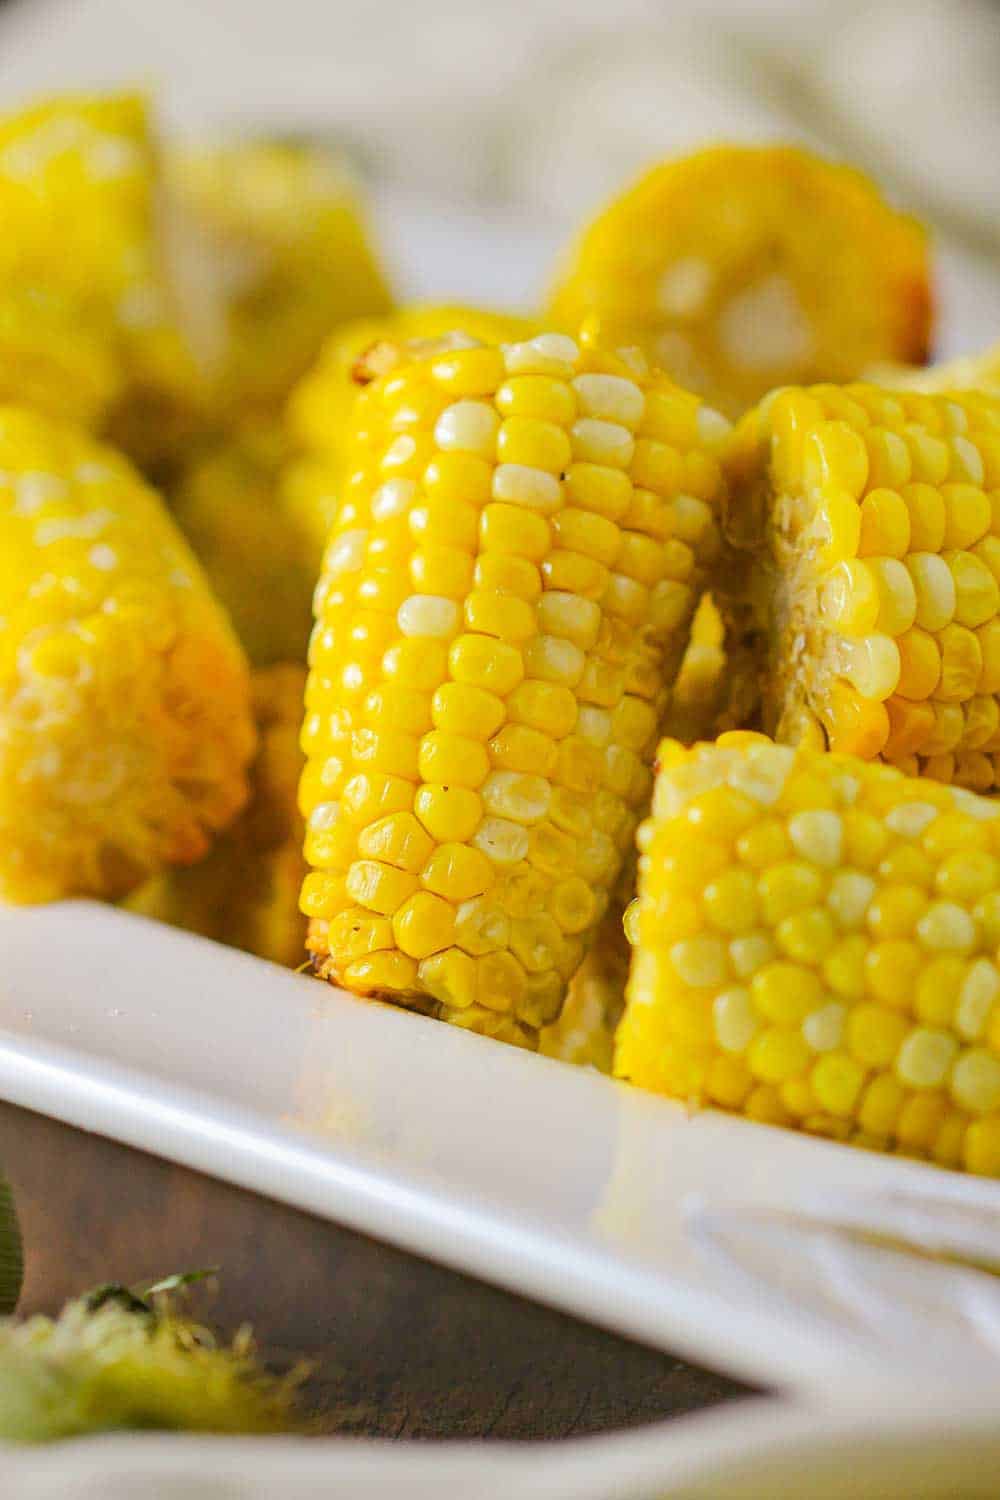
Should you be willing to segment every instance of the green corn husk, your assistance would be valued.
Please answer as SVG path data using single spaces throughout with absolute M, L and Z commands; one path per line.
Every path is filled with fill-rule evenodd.
M 249 1329 L 240 1330 L 230 1346 L 219 1346 L 208 1331 L 176 1312 L 170 1294 L 188 1278 L 172 1278 L 140 1296 L 119 1285 L 102 1286 L 83 1298 L 68 1302 L 55 1319 L 41 1316 L 0 1321 L 0 1440 L 38 1443 L 114 1429 L 173 1430 L 235 1434 L 265 1434 L 301 1429 L 293 1409 L 295 1391 L 303 1376 L 301 1368 L 280 1379 L 264 1372 L 258 1363 Z

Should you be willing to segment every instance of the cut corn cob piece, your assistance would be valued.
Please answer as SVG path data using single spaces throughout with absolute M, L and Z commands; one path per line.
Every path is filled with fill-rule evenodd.
M 152 462 L 190 431 L 205 394 L 196 363 L 178 328 L 157 221 L 160 188 L 155 153 L 143 99 L 128 94 L 102 96 L 70 95 L 43 102 L 0 121 L 0 292 L 20 294 L 28 288 L 68 303 L 88 339 L 97 338 L 120 367 L 123 397 L 110 416 L 110 432 L 137 457 Z
M 95 329 L 88 327 L 81 309 L 61 297 L 35 289 L 0 287 L 0 403 L 22 404 L 95 430 L 100 427 L 122 391 L 120 366 Z
M 756 674 L 764 684 L 763 727 L 780 737 L 898 763 L 908 770 L 984 791 L 1000 783 L 1000 399 L 977 393 L 931 396 L 859 386 L 778 391 L 741 423 L 728 454 L 733 493 L 727 530 L 738 548 L 749 548 L 754 558 L 747 605 L 759 646 Z
M 1000 395 L 1000 341 L 979 354 L 961 357 L 927 366 L 879 365 L 869 372 L 867 378 L 892 388 L 916 390 L 931 394 L 965 390 L 980 390 Z
M 77 430 L 23 409 L 0 409 L 0 900 L 28 902 L 79 894 L 117 896 L 166 864 L 196 860 L 241 807 L 246 795 L 245 767 L 254 747 L 246 663 L 227 619 L 209 591 L 200 568 L 160 501 L 122 457 Z
M 216 595 L 227 608 L 250 660 L 260 667 L 283 661 L 304 661 L 311 623 L 311 600 L 318 564 L 313 542 L 283 504 L 278 479 L 286 445 L 279 424 L 263 419 L 236 429 L 191 461 L 171 496 L 175 517 L 200 559 Z
M 197 307 L 197 291 L 190 307 L 200 324 L 200 342 L 213 373 L 217 401 L 224 412 L 243 411 L 250 405 L 273 408 L 305 372 L 332 328 L 350 319 L 386 313 L 392 304 L 388 286 L 372 249 L 355 178 L 342 156 L 318 145 L 261 139 L 224 147 L 178 151 L 168 162 L 168 179 L 174 201 L 208 260 L 202 269 L 210 284 L 209 296 Z
M 776 385 L 820 379 L 845 380 L 880 360 L 920 363 L 927 359 L 931 314 L 925 234 L 914 221 L 894 213 L 862 175 L 793 147 L 724 146 L 660 164 L 609 205 L 578 238 L 551 298 L 550 316 L 572 330 L 591 317 L 604 344 L 636 343 L 683 384 L 700 391 L 728 414 L 737 414 Z
M 400 309 L 388 317 L 355 321 L 329 337 L 315 366 L 296 387 L 288 404 L 288 427 L 295 452 L 282 474 L 281 488 L 283 509 L 314 542 L 317 570 L 336 512 L 341 479 L 352 430 L 352 412 L 360 390 L 371 378 L 373 371 L 360 368 L 368 352 L 380 349 L 395 360 L 403 343 L 452 337 L 458 343 L 463 337 L 489 342 L 516 341 L 528 338 L 534 330 L 527 320 L 512 315 L 461 305 L 415 305 Z
M 703 580 L 719 545 L 722 470 L 714 452 L 726 423 L 661 376 L 550 333 L 510 344 L 431 343 L 369 384 L 355 406 L 355 441 L 317 595 L 303 742 L 308 761 L 301 788 L 310 874 L 302 891 L 316 971 L 360 993 L 391 997 L 492 1035 L 532 1045 L 560 1010 L 565 988 L 603 914 L 649 790 L 650 758 Z
M 164 873 L 143 885 L 127 902 L 127 908 L 292 968 L 301 963 L 305 952 L 306 922 L 297 906 L 305 869 L 302 851 L 303 826 L 297 806 L 297 789 L 303 761 L 298 742 L 306 669 L 286 662 L 255 673 L 251 689 L 258 736 L 258 751 L 250 772 L 250 799 L 243 812 L 197 865 Z
M 633 950 L 626 1011 L 616 1038 L 615 1073 L 645 1087 L 776 1123 L 1000 1177 L 1000 803 L 847 756 L 774 745 L 759 735 L 733 734 L 686 751 L 671 741 L 661 744 L 652 816 L 640 832 L 640 890 L 626 924 Z

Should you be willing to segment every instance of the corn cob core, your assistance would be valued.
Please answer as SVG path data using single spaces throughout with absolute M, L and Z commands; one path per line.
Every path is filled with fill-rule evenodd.
M 173 514 L 203 565 L 212 588 L 228 612 L 252 664 L 266 667 L 278 662 L 304 660 L 311 624 L 311 601 L 319 561 L 310 535 L 284 504 L 279 480 L 286 449 L 279 423 L 265 418 L 238 427 L 191 459 L 171 493 Z
M 139 458 L 155 457 L 190 426 L 202 398 L 198 369 L 180 331 L 163 256 L 158 219 L 159 173 L 145 102 L 138 95 L 68 95 L 45 101 L 0 121 L 0 290 L 19 293 L 26 288 L 66 301 L 87 340 L 97 338 L 119 366 L 123 398 L 109 414 L 110 431 Z
M 118 895 L 168 863 L 195 860 L 242 805 L 246 792 L 244 770 L 253 746 L 247 667 L 227 620 L 209 592 L 199 567 L 159 500 L 122 457 L 80 432 L 19 408 L 3 407 L 0 415 L 0 900 L 39 901 L 73 894 Z
M 733 492 L 728 531 L 754 558 L 748 597 L 761 649 L 754 668 L 765 684 L 763 726 L 784 739 L 892 761 L 907 770 L 985 792 L 1000 781 L 1000 399 L 972 393 L 936 396 L 852 386 L 780 391 L 741 423 L 728 456 Z
M 773 745 L 759 735 L 733 734 L 686 751 L 672 742 L 662 743 L 651 818 L 641 831 L 640 887 L 626 927 L 634 947 L 626 1012 L 617 1036 L 615 1072 L 647 1088 L 741 1112 L 754 1119 L 924 1157 L 988 1175 L 1000 1175 L 1000 803 L 843 755 Z
M 927 358 L 931 313 L 925 234 L 914 221 L 893 212 L 863 175 L 797 148 L 724 145 L 660 164 L 604 209 L 572 247 L 548 308 L 552 319 L 573 330 L 591 316 L 603 342 L 639 344 L 656 363 L 734 416 L 776 386 L 796 382 L 851 379 L 880 359 L 922 364 Z
M 302 889 L 316 971 L 358 992 L 393 997 L 481 1031 L 534 1044 L 538 1028 L 552 1020 L 605 907 L 650 787 L 650 758 L 703 578 L 719 544 L 720 466 L 714 452 L 728 424 L 662 377 L 554 334 L 510 344 L 476 344 L 465 336 L 430 347 L 367 385 L 354 405 L 355 442 L 317 596 L 303 743 L 308 759 L 301 792 L 310 874 Z
M 303 827 L 296 800 L 303 759 L 298 744 L 306 669 L 285 662 L 254 673 L 252 684 L 253 708 L 259 747 L 250 771 L 250 799 L 240 816 L 217 840 L 205 858 L 193 866 L 167 871 L 144 884 L 127 902 L 128 910 L 158 919 L 292 968 L 302 963 L 307 923 L 297 907 L 305 868 L 302 852 Z
M 186 219 L 190 238 L 201 241 L 210 288 L 200 307 L 193 298 L 191 309 L 199 324 L 199 340 L 212 367 L 217 403 L 224 412 L 245 411 L 248 404 L 272 410 L 308 368 L 331 329 L 346 321 L 388 313 L 392 298 L 371 246 L 357 182 L 346 161 L 337 153 L 319 146 L 258 138 L 227 146 L 205 147 L 172 153 L 167 162 L 167 179 L 172 199 Z

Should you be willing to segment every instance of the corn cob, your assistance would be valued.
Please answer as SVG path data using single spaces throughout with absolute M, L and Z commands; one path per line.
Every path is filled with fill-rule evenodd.
M 329 337 L 315 366 L 294 390 L 288 404 L 288 428 L 295 455 L 282 472 L 281 497 L 284 510 L 314 542 L 317 569 L 335 516 L 339 485 L 349 446 L 353 407 L 361 386 L 371 378 L 372 371 L 365 368 L 366 357 L 379 350 L 398 348 L 402 343 L 462 334 L 485 342 L 515 341 L 529 337 L 534 330 L 527 320 L 512 315 L 459 305 L 415 305 L 400 309 L 388 317 L 355 321 Z
M 301 964 L 305 949 L 306 923 L 297 906 L 305 868 L 302 853 L 303 828 L 296 801 L 302 758 L 298 742 L 306 670 L 286 662 L 255 673 L 252 685 L 254 714 L 258 735 L 258 751 L 250 772 L 250 799 L 245 809 L 200 863 L 190 867 L 163 873 L 141 887 L 126 903 L 129 909 L 291 967 Z
M 311 599 L 319 562 L 312 540 L 282 503 L 278 479 L 286 447 L 279 425 L 263 418 L 230 431 L 229 435 L 192 458 L 171 495 L 173 513 L 204 567 L 214 591 L 228 611 L 252 664 L 263 667 L 281 661 L 304 661 L 311 623 Z
M 354 406 L 355 442 L 317 596 L 303 743 L 308 758 L 301 793 L 310 874 L 302 890 L 316 972 L 360 993 L 389 997 L 481 1031 L 534 1046 L 539 1027 L 551 1022 L 605 908 L 649 790 L 649 759 L 705 572 L 717 549 L 722 470 L 714 454 L 727 423 L 662 377 L 551 334 L 511 344 L 427 344 L 368 385 Z
M 751 1118 L 918 1156 L 988 1175 L 1000 1175 L 1000 803 L 844 755 L 777 746 L 757 735 L 733 734 L 686 751 L 670 741 L 661 744 L 652 818 L 641 830 L 640 890 L 626 924 L 634 947 L 626 1012 L 617 1036 L 615 1072 L 645 1087 L 743 1113 Z
M 208 590 L 196 561 L 158 500 L 124 459 L 79 431 L 20 408 L 0 408 L 0 856 L 0 900 L 28 902 L 76 894 L 118 896 L 166 864 L 196 860 L 241 806 L 246 794 L 244 768 L 254 745 L 246 664 L 227 620 Z
M 897 762 L 911 774 L 925 774 L 984 792 L 1000 782 L 1000 401 L 977 393 L 934 396 L 856 386 L 778 392 L 741 423 L 728 455 L 733 494 L 728 533 L 755 556 L 748 599 L 762 651 L 754 669 L 764 686 L 763 727 L 779 738 Z
M 862 175 L 795 148 L 724 146 L 660 164 L 609 205 L 578 237 L 551 297 L 549 316 L 572 331 L 592 317 L 599 339 L 616 345 L 635 343 L 686 387 L 697 390 L 730 415 L 738 414 L 776 385 L 852 378 L 880 359 L 920 364 L 927 359 L 931 314 L 925 235 L 916 222 L 892 212 Z
M 0 241 L 0 291 L 20 295 L 27 289 L 65 301 L 88 338 L 96 338 L 119 365 L 123 390 L 121 400 L 109 416 L 109 431 L 137 457 L 153 460 L 189 431 L 203 393 L 198 370 L 176 322 L 157 227 L 158 174 L 145 103 L 135 95 L 69 96 L 37 104 L 0 122 L 0 210 L 4 231 Z
M 88 327 L 80 309 L 54 295 L 26 288 L 0 288 L 0 403 L 22 404 L 97 430 L 121 393 L 121 371 L 96 330 Z
M 172 199 L 208 259 L 207 275 L 216 285 L 202 311 L 202 340 L 213 368 L 217 400 L 223 412 L 245 411 L 248 405 L 273 409 L 309 367 L 331 329 L 349 319 L 387 313 L 392 302 L 386 281 L 372 250 L 354 178 L 341 156 L 320 147 L 264 139 L 220 148 L 203 148 L 176 153 L 167 164 Z
M 878 365 L 868 372 L 867 378 L 894 389 L 909 389 L 931 394 L 965 390 L 978 390 L 1000 395 L 1000 341 L 977 355 L 959 357 L 952 360 L 923 367 L 911 367 L 899 365 Z

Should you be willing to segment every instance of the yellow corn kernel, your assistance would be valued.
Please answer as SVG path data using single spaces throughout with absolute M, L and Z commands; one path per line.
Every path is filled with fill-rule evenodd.
M 557 333 L 494 344 L 465 337 L 377 345 L 356 364 L 365 385 L 348 420 L 339 505 L 316 596 L 304 743 L 310 758 L 300 792 L 309 823 L 308 850 L 328 878 L 321 895 L 308 883 L 312 963 L 322 977 L 402 1000 L 469 1028 L 531 1045 L 551 1022 L 605 910 L 651 790 L 653 742 L 684 652 L 687 625 L 721 545 L 722 472 L 717 455 L 727 424 L 654 374 Z M 673 405 L 691 409 L 685 423 L 674 413 L 669 502 L 638 483 L 637 450 L 650 396 L 660 429 Z M 339 907 L 369 911 L 386 948 L 347 952 L 353 928 L 337 921 Z M 381 955 L 394 955 L 401 989 L 379 987 L 395 970 Z M 321 413 L 312 406 L 307 423 L 315 443 Z
M 769 778 L 754 768 L 773 748 L 759 736 L 742 733 L 684 751 L 672 741 L 661 745 L 654 814 L 643 833 L 638 896 L 625 927 L 634 951 L 625 1011 L 616 1039 L 615 1072 L 644 1086 L 842 1139 L 1000 1174 L 986 1159 L 992 1135 L 972 1133 L 976 1125 L 1000 1121 L 1000 974 L 1000 822 L 990 801 L 844 756 L 803 748 L 781 752 Z M 726 1060 L 719 1087 L 709 1088 L 716 1061 Z M 748 805 L 731 817 L 735 786 Z

